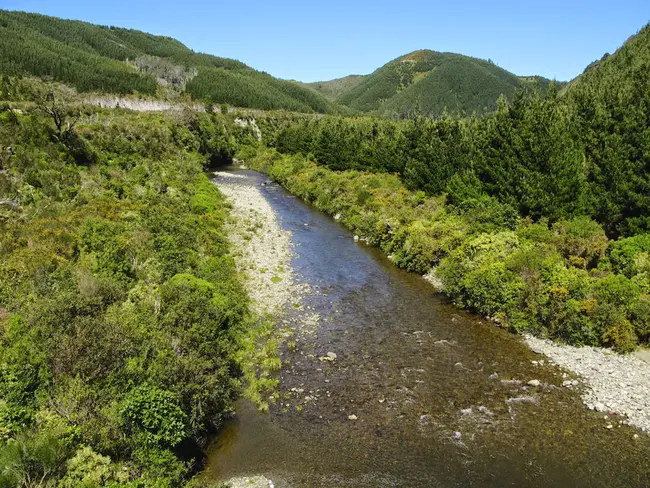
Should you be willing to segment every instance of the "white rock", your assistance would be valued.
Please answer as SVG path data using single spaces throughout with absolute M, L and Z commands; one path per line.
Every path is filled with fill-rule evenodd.
M 337 358 L 337 354 L 333 352 L 328 352 L 327 351 L 326 356 L 319 357 L 319 360 L 323 362 L 332 362 L 336 360 Z
M 358 417 L 356 415 L 352 414 L 348 416 L 348 420 L 353 421 L 359 420 L 358 419 Z
M 539 380 L 535 379 L 531 380 L 527 383 L 527 384 L 532 387 L 536 387 L 540 385 L 542 383 Z
M 627 423 L 645 431 L 650 427 L 650 364 L 632 355 L 620 355 L 610 350 L 591 347 L 576 347 L 563 345 L 525 335 L 525 340 L 531 349 L 546 356 L 556 364 L 582 377 L 582 381 L 572 380 L 572 387 L 581 384 L 583 401 L 589 408 L 601 412 L 612 410 L 626 416 Z

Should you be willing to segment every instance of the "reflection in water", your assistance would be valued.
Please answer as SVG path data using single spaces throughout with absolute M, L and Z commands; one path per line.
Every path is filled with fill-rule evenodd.
M 305 300 L 305 306 L 321 315 L 320 323 L 313 333 L 298 331 L 296 351 L 284 351 L 280 391 L 281 397 L 268 414 L 261 414 L 245 401 L 238 403 L 237 414 L 212 448 L 206 476 L 217 479 L 262 474 L 273 480 L 276 486 L 434 486 L 585 486 L 650 486 L 648 458 L 650 443 L 647 435 L 633 440 L 634 430 L 624 426 L 607 430 L 602 415 L 585 410 L 577 392 L 559 386 L 564 379 L 557 370 L 531 363 L 536 357 L 518 338 L 448 304 L 418 276 L 399 271 L 376 251 L 354 242 L 351 235 L 334 221 L 286 194 L 278 185 L 265 185 L 262 190 L 281 217 L 284 228 L 292 230 L 296 254 L 293 264 L 299 279 L 316 291 Z M 251 185 L 260 185 L 266 178 L 252 171 L 239 171 Z M 334 361 L 320 360 L 330 352 L 337 354 Z M 527 386 L 531 378 L 541 381 L 539 386 Z

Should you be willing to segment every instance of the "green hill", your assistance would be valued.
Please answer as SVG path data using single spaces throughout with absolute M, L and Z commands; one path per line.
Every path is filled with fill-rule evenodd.
M 324 97 L 296 83 L 277 79 L 265 73 L 257 71 L 238 61 L 194 52 L 177 40 L 162 36 L 156 36 L 140 31 L 97 25 L 35 14 L 0 10 L 0 73 L 10 75 L 32 75 L 56 80 L 73 86 L 80 91 L 98 91 L 121 94 L 136 93 L 153 95 L 157 93 L 187 93 L 196 99 L 258 109 L 284 109 L 302 112 L 336 112 L 335 106 Z
M 443 53 L 427 50 L 419 50 L 396 59 L 388 63 L 363 79 L 339 96 L 337 102 L 363 112 L 376 112 L 383 115 L 396 116 L 418 113 L 428 116 L 440 115 L 445 110 L 455 113 L 481 113 L 494 109 L 500 95 L 511 97 L 518 88 L 536 85 L 543 89 L 551 81 L 536 77 L 522 79 L 488 61 L 452 53 Z
M 322 81 L 310 83 L 299 83 L 303 86 L 311 89 L 323 95 L 328 99 L 333 101 L 362 82 L 368 77 L 365 75 L 350 75 L 348 76 L 328 81 Z
M 561 90 L 569 83 L 565 82 L 555 81 L 550 79 L 534 75 L 536 76 L 521 76 L 519 77 L 522 87 L 537 90 L 541 92 L 546 92 L 549 88 L 552 82 L 555 82 L 557 90 Z

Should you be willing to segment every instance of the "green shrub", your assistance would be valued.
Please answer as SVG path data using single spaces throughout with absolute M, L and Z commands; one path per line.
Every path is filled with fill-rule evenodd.
M 650 272 L 650 234 L 641 234 L 635 236 L 620 239 L 611 243 L 608 253 L 612 266 L 613 270 L 630 278 L 642 273 L 646 274 Z
M 43 429 L 37 430 L 26 430 L 0 446 L 0 465 L 2 469 L 0 473 L 0 486 L 4 487 L 27 486 L 32 486 L 36 479 L 44 485 L 54 484 L 64 471 L 69 448 L 65 440 L 61 436 L 61 432 Z
M 186 417 L 172 393 L 151 385 L 141 385 L 128 393 L 122 402 L 120 409 L 121 416 L 127 430 L 131 432 L 142 433 L 147 444 L 152 446 L 173 447 L 183 440 L 187 436 Z
M 99 454 L 93 451 L 90 447 L 86 446 L 78 450 L 66 463 L 66 471 L 65 475 L 58 484 L 58 488 L 93 488 L 109 486 L 114 486 L 118 483 L 123 483 L 128 481 L 128 477 L 122 468 L 113 464 L 110 458 Z
M 492 317 L 496 315 L 504 315 L 514 308 L 521 295 L 524 285 L 520 277 L 514 273 L 508 271 L 504 262 L 495 262 L 490 264 L 486 263 L 474 269 L 469 270 L 462 279 L 461 284 L 463 295 L 461 300 L 467 307 L 485 316 Z
M 647 342 L 650 338 L 650 296 L 646 295 L 641 295 L 637 301 L 632 304 L 631 309 L 631 321 L 634 327 L 635 332 L 642 341 Z
M 569 221 L 561 221 L 554 224 L 552 228 L 556 235 L 556 242 L 559 250 L 564 254 L 567 259 L 573 257 L 582 258 L 585 267 L 593 267 L 597 265 L 599 259 L 603 258 L 608 245 L 608 240 L 603 229 L 599 224 L 588 217 L 577 217 Z
M 214 213 L 223 206 L 223 197 L 214 184 L 204 175 L 199 175 L 197 178 L 196 190 L 190 201 L 190 205 L 192 212 L 200 215 L 203 214 Z

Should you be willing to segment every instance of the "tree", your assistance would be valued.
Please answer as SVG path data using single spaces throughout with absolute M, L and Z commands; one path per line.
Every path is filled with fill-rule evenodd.
M 39 110 L 46 115 L 53 121 L 56 128 L 56 132 L 55 136 L 59 142 L 64 143 L 71 135 L 75 126 L 79 120 L 80 114 L 78 110 L 71 110 L 63 100 L 50 91 L 44 94 L 37 95 L 36 104 Z

